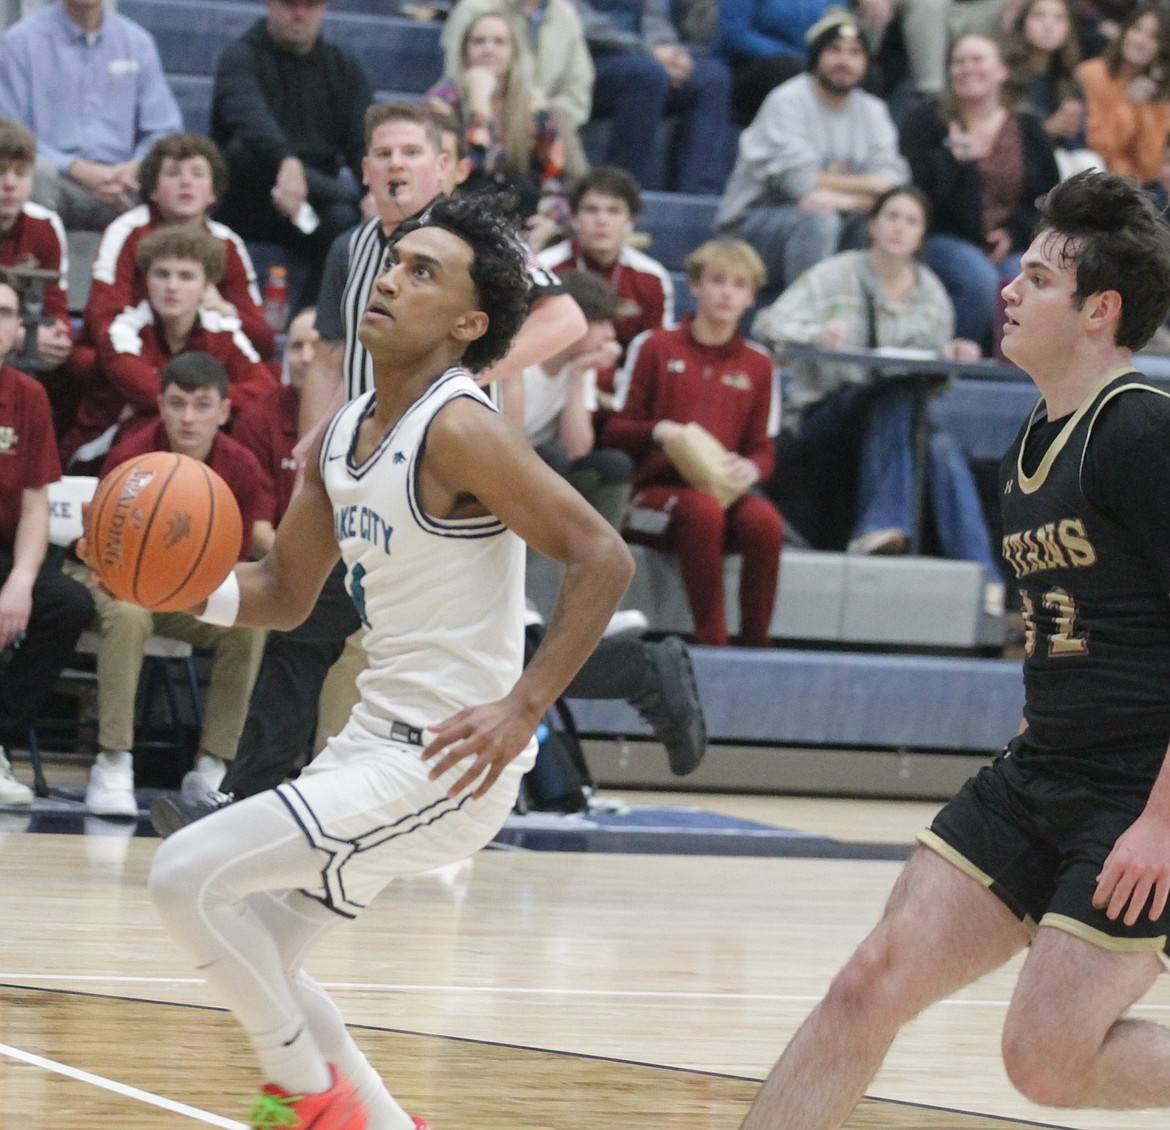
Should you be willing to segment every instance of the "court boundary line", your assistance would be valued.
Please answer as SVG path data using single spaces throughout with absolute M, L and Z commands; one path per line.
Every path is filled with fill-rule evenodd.
M 430 992 L 532 996 L 666 1000 L 720 1000 L 788 1004 L 819 1003 L 824 994 L 770 994 L 555 988 L 444 984 L 363 982 L 319 982 L 323 988 L 333 991 L 354 991 L 395 993 Z M 118 985 L 198 985 L 207 983 L 201 978 L 161 977 L 138 977 L 115 974 L 43 974 L 0 971 L 0 988 L 15 988 L 51 992 L 60 991 L 130 1000 L 142 999 L 157 1003 L 184 1003 L 99 993 L 87 994 L 83 990 L 55 989 L 17 983 L 11 979 Z M 1009 1007 L 1011 1000 L 1003 999 L 958 997 L 935 1002 L 929 1007 Z M 1126 1011 L 1170 1012 L 1170 1004 L 1138 1003 Z
M 0 1056 L 69 1078 L 79 1082 L 100 1088 L 121 1096 L 227 1130 L 248 1130 L 245 1124 L 164 1097 L 79 1068 L 4 1044 L 0 1042 Z
M 508 1050 L 523 1051 L 565 1058 L 579 1059 L 739 1082 L 762 1083 L 762 1079 L 752 1076 L 677 1066 L 633 1059 L 471 1037 L 421 1031 L 367 1023 L 347 1023 L 346 1027 L 357 1030 Z M 222 1006 L 184 1002 L 164 1001 L 147 998 L 15 985 L 0 980 L 0 990 L 15 990 L 53 995 L 82 997 L 97 1000 L 119 1000 L 127 1003 L 152 1005 L 230 1015 L 230 1010 Z M 863 1095 L 866 1102 L 979 1118 L 1008 1125 L 1028 1127 L 1038 1130 L 1073 1130 L 1068 1127 L 1017 1118 L 877 1096 Z M 248 1130 L 244 1124 L 223 1120 L 215 1124 L 230 1130 Z M 190 983 L 186 980 L 170 978 L 169 982 Z M 196 983 L 203 983 L 198 979 L 189 979 Z M 207 1118 L 220 1118 L 211 1114 Z

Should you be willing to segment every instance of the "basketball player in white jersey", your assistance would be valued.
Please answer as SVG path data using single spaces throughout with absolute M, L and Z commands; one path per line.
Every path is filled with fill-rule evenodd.
M 198 612 L 208 622 L 290 628 L 306 617 L 341 550 L 350 593 L 365 623 L 370 666 L 358 681 L 362 696 L 347 725 L 297 781 L 237 802 L 175 833 L 156 853 L 149 888 L 166 925 L 243 1025 L 268 1080 L 249 1124 L 336 1130 L 405 1130 L 426 1125 L 400 1109 L 349 1034 L 335 1005 L 302 968 L 306 954 L 327 930 L 360 912 L 392 879 L 464 858 L 491 840 L 514 804 L 520 779 L 534 761 L 537 723 L 594 648 L 632 575 L 632 560 L 621 539 L 571 486 L 544 465 L 514 426 L 495 411 L 465 369 L 482 370 L 505 353 L 527 306 L 523 253 L 488 202 L 445 199 L 398 232 L 358 330 L 374 362 L 374 389 L 345 406 L 313 446 L 302 490 L 293 498 L 265 560 L 241 566 Z M 523 669 L 524 541 L 567 567 L 559 600 L 538 653 Z

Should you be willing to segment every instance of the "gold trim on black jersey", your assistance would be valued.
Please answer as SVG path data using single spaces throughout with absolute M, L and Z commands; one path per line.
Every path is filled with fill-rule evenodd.
M 1027 442 L 1038 412 L 1046 404 L 1042 397 L 1033 409 L 1020 445 L 1017 457 L 1017 477 L 1019 488 L 1023 494 L 1032 494 L 1044 485 L 1049 471 L 1073 432 L 1105 387 L 1127 373 L 1136 372 L 1132 366 L 1124 366 L 1112 371 L 1089 392 L 1063 427 L 1042 458 L 1036 471 L 1031 477 L 1025 473 L 1023 463 Z
M 1152 392 L 1170 399 L 1170 393 L 1146 383 L 1133 382 L 1125 384 L 1109 392 L 1101 401 L 1095 412 L 1086 432 L 1085 444 L 1082 452 L 1080 470 L 1083 474 L 1083 467 L 1089 441 L 1098 416 L 1104 407 L 1116 396 L 1123 392 L 1131 390 L 1140 390 Z

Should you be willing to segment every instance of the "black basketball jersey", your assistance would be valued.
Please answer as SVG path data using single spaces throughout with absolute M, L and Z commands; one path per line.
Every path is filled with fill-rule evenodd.
M 1170 736 L 1170 605 L 1166 563 L 1153 560 L 1148 539 L 1121 518 L 1100 491 L 1085 493 L 1085 467 L 1092 443 L 1092 465 L 1116 465 L 1127 457 L 1126 424 L 1139 404 L 1118 405 L 1118 398 L 1166 397 L 1131 370 L 1112 376 L 1062 423 L 1048 424 L 1041 401 L 1013 444 L 1001 466 L 1000 484 L 1004 532 L 1002 555 L 1018 581 L 1023 598 L 1026 635 L 1024 668 L 1025 714 L 1033 745 L 1056 752 L 1102 753 L 1167 741 Z M 1044 451 L 1036 448 L 1044 429 L 1055 432 Z M 1162 450 L 1170 461 L 1170 426 Z M 1100 425 L 1101 415 L 1112 407 L 1106 430 Z M 1157 420 L 1166 418 L 1163 404 L 1155 404 Z

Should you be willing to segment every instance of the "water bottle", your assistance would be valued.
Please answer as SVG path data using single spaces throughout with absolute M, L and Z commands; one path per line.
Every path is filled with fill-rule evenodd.
M 266 320 L 273 330 L 280 332 L 286 329 L 289 311 L 289 297 L 286 267 L 278 265 L 271 267 L 263 292 L 263 304 Z

